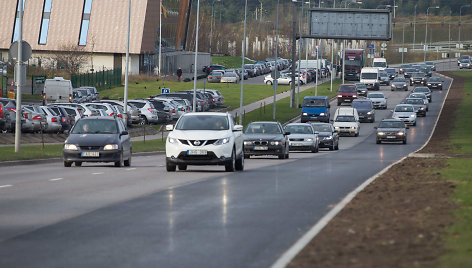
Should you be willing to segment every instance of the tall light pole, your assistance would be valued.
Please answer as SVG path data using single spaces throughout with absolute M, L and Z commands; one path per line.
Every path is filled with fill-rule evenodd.
M 292 31 L 293 35 L 292 38 L 291 57 L 292 61 L 291 64 L 291 86 L 290 103 L 290 107 L 294 109 L 295 103 L 295 76 L 296 68 L 295 70 L 296 52 L 296 42 L 297 26 L 296 28 L 297 21 L 296 19 L 298 14 L 296 4 L 299 1 L 293 0 L 292 0 L 293 6 Z
M 127 121 L 127 112 L 128 94 L 129 74 L 129 57 L 130 37 L 130 27 L 131 7 L 131 0 L 129 0 L 128 3 L 128 19 L 127 24 L 128 22 L 127 29 L 127 34 L 126 53 L 126 57 L 125 76 L 124 97 L 124 107 L 123 120 L 125 124 Z
M 425 34 L 424 51 L 424 61 L 426 61 L 426 53 L 428 45 L 427 44 L 427 39 L 428 23 L 428 18 L 429 10 L 430 8 L 434 8 L 438 9 L 440 7 L 438 6 L 432 6 L 434 7 L 429 7 L 427 8 L 426 19 L 426 27 Z
M 405 51 L 404 43 L 404 39 L 405 35 L 404 37 L 405 29 L 405 23 L 403 23 L 402 36 L 402 65 L 404 62 L 404 49 Z
M 243 109 L 243 97 L 244 77 L 244 70 L 245 72 L 244 65 L 245 58 L 246 42 L 246 27 L 247 7 L 247 0 L 245 0 L 245 4 L 244 23 L 244 32 L 243 37 L 242 56 L 242 66 L 241 64 L 242 72 L 241 86 L 240 99 L 240 109 L 239 124 L 242 125 Z
M 209 52 L 211 56 L 212 50 L 212 33 L 213 29 L 214 13 L 214 5 L 216 1 L 220 2 L 220 0 L 213 0 L 212 5 L 211 11 L 210 26 L 210 39 Z
M 162 53 L 162 16 L 162 8 L 163 8 L 162 4 L 162 0 L 160 0 L 160 4 L 159 6 L 160 10 L 159 23 L 159 44 L 158 67 L 158 77 L 161 77 L 161 71 Z
M 279 8 L 279 0 L 277 0 L 276 13 L 276 33 L 275 52 L 275 76 L 273 79 L 273 88 L 274 92 L 273 103 L 273 119 L 275 122 L 276 116 L 276 95 L 278 84 L 278 63 L 277 65 L 278 59 L 278 28 Z
M 413 50 L 415 49 L 416 35 L 416 11 L 417 5 L 415 5 L 414 10 L 414 20 L 413 25 L 414 29 L 413 42 Z
M 194 68 L 194 81 L 193 100 L 193 112 L 196 112 L 196 98 L 197 78 L 197 73 L 198 65 L 197 67 L 198 50 L 199 30 L 199 6 L 200 0 L 198 0 L 197 3 L 197 9 L 196 28 L 196 34 L 195 49 Z
M 296 107 L 300 106 L 299 105 L 300 89 L 301 65 L 301 58 L 302 40 L 301 36 L 302 34 L 303 14 L 303 5 L 304 3 L 308 3 L 309 5 L 309 2 L 302 2 L 301 5 L 301 13 L 299 25 L 299 35 L 300 37 L 298 41 L 299 41 L 299 45 L 298 60 L 298 72 L 297 91 L 297 96 Z
M 461 39 L 461 28 L 462 24 L 461 20 L 462 8 L 466 7 L 470 7 L 472 5 L 468 4 L 470 5 L 464 5 L 460 7 L 460 15 L 459 30 L 458 41 L 459 45 L 459 49 L 460 49 Z
M 20 152 L 21 129 L 21 125 L 22 111 L 21 106 L 22 96 L 22 92 L 21 90 L 23 85 L 22 78 L 22 74 L 23 54 L 22 56 L 23 21 L 24 1 L 19 1 L 19 5 L 18 28 L 18 47 L 17 62 L 15 66 L 16 68 L 15 72 L 17 76 L 16 84 L 17 88 L 16 103 L 16 108 L 15 139 L 15 153 Z

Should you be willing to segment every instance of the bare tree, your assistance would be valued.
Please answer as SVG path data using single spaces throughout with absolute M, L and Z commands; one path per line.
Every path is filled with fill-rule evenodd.
M 68 72 L 73 73 L 77 73 L 88 61 L 88 56 L 86 51 L 84 47 L 80 46 L 70 43 L 72 44 L 65 44 L 60 47 L 60 52 L 58 52 L 53 56 L 53 60 L 55 60 L 57 68 L 66 70 Z

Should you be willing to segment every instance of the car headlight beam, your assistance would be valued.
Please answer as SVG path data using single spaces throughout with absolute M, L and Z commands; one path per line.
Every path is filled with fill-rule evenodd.
M 65 150 L 69 150 L 74 151 L 78 150 L 78 147 L 74 144 L 65 144 L 64 147 Z
M 177 143 L 177 139 L 169 137 L 167 138 L 169 139 L 167 139 L 169 143 L 173 144 L 176 143 Z
M 218 139 L 215 143 L 215 145 L 221 145 L 229 143 L 230 139 L 229 137 L 225 137 L 227 138 Z
M 108 144 L 104 146 L 104 150 L 117 150 L 118 148 L 118 144 Z

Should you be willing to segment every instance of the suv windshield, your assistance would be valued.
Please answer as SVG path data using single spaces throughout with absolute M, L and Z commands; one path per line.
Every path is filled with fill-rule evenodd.
M 413 107 L 411 106 L 406 106 L 400 105 L 396 107 L 395 108 L 395 112 L 414 112 Z
M 377 73 L 362 73 L 361 76 L 362 79 L 377 79 L 378 75 Z
M 373 65 L 373 67 L 386 67 L 386 62 L 374 62 Z
M 77 122 L 71 132 L 73 134 L 109 134 L 118 133 L 117 123 L 113 120 L 101 119 L 82 119 Z
M 214 131 L 223 130 L 229 130 L 229 124 L 227 116 L 212 115 L 194 115 L 190 116 L 185 116 L 181 117 L 176 126 L 175 129 L 180 130 L 216 130 Z
M 303 106 L 306 107 L 325 107 L 326 105 L 325 106 L 326 101 L 322 99 L 304 99 L 303 102 Z
M 355 122 L 355 120 L 354 116 L 342 115 L 341 115 L 337 117 L 335 121 L 338 122 Z
M 338 88 L 338 92 L 356 92 L 356 89 L 354 85 L 341 85 L 339 89 Z

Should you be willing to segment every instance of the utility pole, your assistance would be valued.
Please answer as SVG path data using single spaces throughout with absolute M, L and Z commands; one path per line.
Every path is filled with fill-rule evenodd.
M 242 125 L 243 109 L 243 98 L 244 78 L 244 70 L 245 72 L 244 65 L 245 60 L 246 40 L 246 27 L 247 7 L 247 0 L 245 0 L 245 4 L 244 23 L 244 27 L 243 44 L 242 49 L 243 47 L 242 56 L 242 63 L 241 67 L 242 71 L 241 88 L 240 97 L 240 107 L 239 124 Z
M 21 109 L 22 93 L 22 76 L 23 78 L 22 69 L 23 60 L 22 49 L 22 44 L 23 40 L 22 39 L 23 29 L 22 23 L 23 25 L 23 19 L 24 1 L 19 1 L 20 9 L 19 13 L 18 30 L 19 31 L 18 38 L 18 51 L 16 67 L 17 80 L 16 81 L 17 88 L 16 103 L 16 113 L 15 136 L 15 151 L 16 153 L 20 151 L 21 129 L 22 107 Z
M 278 84 L 278 64 L 277 66 L 278 58 L 278 29 L 279 9 L 279 0 L 277 0 L 276 15 L 276 35 L 275 54 L 275 76 L 273 79 L 273 88 L 274 92 L 273 103 L 273 119 L 275 122 L 276 116 L 276 95 Z
M 292 32 L 293 34 L 292 39 L 292 43 L 291 60 L 292 58 L 291 67 L 291 88 L 290 103 L 290 107 L 293 108 L 295 107 L 295 82 L 296 84 L 295 78 L 295 74 L 296 68 L 295 70 L 296 54 L 296 40 L 297 26 L 296 28 L 297 20 L 296 22 L 297 14 L 296 1 L 292 0 L 293 5 Z

